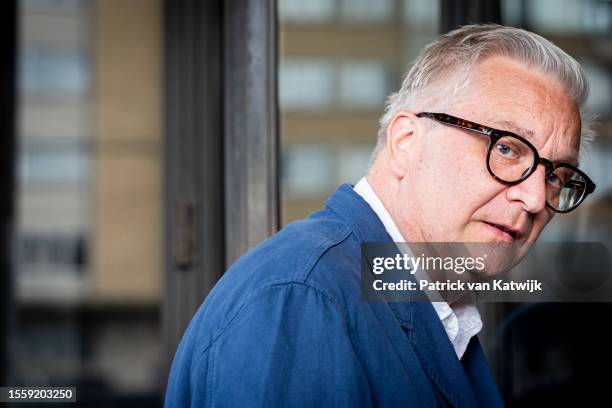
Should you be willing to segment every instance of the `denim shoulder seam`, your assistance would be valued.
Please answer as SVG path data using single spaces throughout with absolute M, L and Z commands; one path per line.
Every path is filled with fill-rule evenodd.
M 332 248 L 342 243 L 350 236 L 353 231 L 348 225 L 344 225 L 344 227 L 338 231 L 338 233 L 324 241 L 313 250 L 311 254 L 304 263 L 303 269 L 301 271 L 297 276 L 302 276 L 301 280 L 305 283 L 320 259 Z

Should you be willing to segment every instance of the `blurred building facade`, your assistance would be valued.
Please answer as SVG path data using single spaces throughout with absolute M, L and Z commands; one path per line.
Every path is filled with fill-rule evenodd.
M 365 173 L 376 139 L 378 124 L 386 97 L 400 86 L 402 76 L 409 63 L 425 45 L 439 33 L 440 6 L 439 1 L 412 0 L 357 1 L 343 0 L 320 0 L 309 2 L 294 0 L 279 1 L 280 36 L 279 99 L 281 115 L 282 169 L 281 175 L 282 209 L 282 224 L 299 219 L 320 208 L 328 195 L 342 182 L 356 183 Z
M 18 159 L 17 222 L 15 286 L 16 334 L 12 341 L 12 378 L 20 384 L 76 384 L 87 394 L 88 389 L 107 394 L 110 400 L 124 396 L 154 401 L 159 397 L 161 350 L 160 315 L 162 258 L 161 243 L 161 163 L 162 17 L 160 1 L 26 0 L 19 2 L 18 83 Z

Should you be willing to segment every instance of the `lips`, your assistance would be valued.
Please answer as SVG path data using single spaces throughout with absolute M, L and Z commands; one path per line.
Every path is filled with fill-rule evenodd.
M 507 225 L 490 222 L 485 221 L 484 223 L 491 227 L 495 232 L 502 236 L 505 240 L 509 241 L 513 241 L 521 239 L 524 234 L 520 229 L 511 227 L 512 226 Z

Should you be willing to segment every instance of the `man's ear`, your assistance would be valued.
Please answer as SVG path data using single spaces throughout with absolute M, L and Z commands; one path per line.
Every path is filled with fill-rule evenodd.
M 390 166 L 396 177 L 403 178 L 406 173 L 408 165 L 411 159 L 415 157 L 414 146 L 415 134 L 419 131 L 418 126 L 418 122 L 419 118 L 412 112 L 401 110 L 392 119 L 389 124 L 386 135 L 387 139 L 386 148 Z

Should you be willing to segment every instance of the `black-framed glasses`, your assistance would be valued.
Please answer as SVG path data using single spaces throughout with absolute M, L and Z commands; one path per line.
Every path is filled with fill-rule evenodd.
M 544 164 L 546 173 L 546 203 L 548 207 L 557 212 L 562 213 L 570 212 L 580 205 L 588 195 L 594 191 L 596 186 L 586 174 L 571 164 L 565 163 L 554 163 L 540 156 L 536 148 L 525 138 L 510 132 L 496 129 L 442 113 L 421 112 L 415 116 L 430 118 L 440 123 L 488 136 L 489 140 L 486 162 L 490 175 L 499 181 L 509 185 L 515 185 L 521 183 L 535 172 L 539 164 Z

